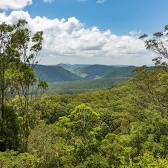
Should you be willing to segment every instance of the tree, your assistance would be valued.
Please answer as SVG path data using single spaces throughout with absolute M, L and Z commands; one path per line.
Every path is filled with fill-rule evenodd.
M 24 20 L 19 20 L 17 24 L 15 26 L 17 31 L 13 34 L 12 38 L 14 42 L 14 43 L 17 47 L 20 57 L 19 64 L 20 62 L 19 66 L 16 67 L 15 62 L 14 65 L 18 74 L 18 79 L 15 83 L 15 88 L 20 98 L 20 102 L 21 108 L 20 114 L 22 118 L 22 126 L 24 129 L 22 132 L 22 148 L 25 152 L 27 149 L 28 141 L 29 133 L 30 135 L 30 130 L 29 109 L 30 103 L 32 96 L 33 92 L 31 87 L 35 82 L 36 80 L 34 72 L 32 69 L 32 65 L 36 64 L 37 57 L 39 53 L 42 48 L 42 42 L 43 38 L 42 37 L 43 33 L 42 32 L 38 32 L 33 35 L 32 35 L 31 31 L 27 28 L 27 22 Z
M 14 32 L 14 26 L 11 26 L 4 23 L 0 24 L 0 82 L 1 80 L 0 87 L 0 118 L 3 119 L 5 114 L 5 108 L 7 93 L 6 94 L 8 87 L 8 82 L 5 77 L 5 73 L 9 66 L 9 63 L 14 60 L 18 58 L 19 57 L 19 53 L 15 50 L 17 48 L 13 47 L 12 48 L 13 44 L 11 38 L 12 40 L 12 35 Z
M 36 156 L 26 153 L 20 153 L 16 151 L 8 151 L 4 152 L 0 152 L 0 167 L 3 168 L 28 168 L 32 167 L 30 168 L 35 168 L 39 167 L 39 160 Z
M 36 63 L 37 57 L 39 53 L 42 48 L 42 43 L 43 37 L 42 39 L 43 32 L 38 32 L 34 34 L 29 30 L 27 25 L 28 23 L 24 20 L 19 20 L 16 24 L 12 25 L 8 25 L 3 22 L 0 26 L 0 78 L 1 82 L 0 87 L 0 100 L 1 119 L 3 123 L 5 112 L 5 106 L 7 106 L 7 100 L 9 100 L 12 95 L 18 95 L 19 97 L 21 108 L 17 109 L 19 114 L 22 119 L 22 126 L 24 130 L 21 135 L 22 139 L 22 149 L 26 152 L 27 148 L 28 137 L 30 133 L 29 116 L 29 108 L 33 92 L 31 87 L 35 84 L 36 78 L 32 66 Z
M 81 168 L 110 168 L 110 166 L 108 164 L 107 160 L 104 158 L 98 155 L 91 155 L 91 156 L 87 158 L 85 162 L 81 165 Z
M 151 67 L 143 66 L 136 69 L 136 74 L 133 80 L 132 80 L 135 85 L 136 88 L 139 92 L 139 97 L 138 102 L 142 104 L 143 103 L 145 108 L 151 106 L 156 109 L 156 111 L 162 112 L 162 116 L 167 117 L 168 112 L 168 108 L 167 104 L 168 98 L 167 94 L 168 92 L 168 25 L 166 25 L 163 31 L 154 33 L 152 38 L 146 38 L 148 37 L 146 34 L 141 36 L 140 39 L 144 39 L 145 37 L 145 45 L 147 50 L 150 50 L 157 54 L 157 55 L 153 60 L 156 66 L 155 67 Z
M 16 111 L 12 108 L 14 107 L 7 106 L 6 105 L 4 109 L 5 113 L 3 117 L 3 120 L 0 121 L 0 151 L 6 151 L 4 150 L 9 149 L 18 150 L 20 146 L 19 129 L 19 122 L 18 117 Z
M 42 94 L 44 94 L 45 91 L 48 87 L 48 85 L 46 81 L 42 80 L 40 80 L 38 84 L 38 88 L 40 89 Z
M 166 117 L 168 114 L 168 107 L 167 103 L 168 99 L 167 93 L 168 89 L 168 73 L 161 67 L 156 67 L 148 68 L 145 66 L 141 67 L 136 69 L 136 74 L 132 81 L 136 90 L 138 91 L 137 94 L 139 94 L 139 97 L 137 97 L 136 102 L 137 106 L 145 108 L 152 106 L 154 108 L 158 111 L 162 113 L 162 116 Z
M 168 25 L 166 25 L 163 31 L 154 33 L 153 36 L 153 38 L 145 40 L 145 44 L 147 49 L 150 50 L 154 51 L 158 56 L 152 60 L 155 62 L 155 65 L 163 66 L 167 66 L 168 54 L 168 43 L 167 39 L 168 35 Z M 148 37 L 149 36 L 145 34 L 141 36 L 140 39 L 143 39 Z
M 99 114 L 95 112 L 89 107 L 84 104 L 80 104 L 82 105 L 77 106 L 74 111 L 70 114 L 69 118 L 71 119 L 72 125 L 72 130 L 78 135 L 87 136 L 87 135 L 90 131 L 97 126 L 98 126 L 99 118 Z
M 16 48 L 13 44 L 12 37 L 15 31 L 14 25 L 8 25 L 4 23 L 0 24 L 0 149 L 3 151 L 7 149 L 17 149 L 19 145 L 18 138 L 18 130 L 17 115 L 13 108 L 8 106 L 7 105 L 7 98 L 9 94 L 9 90 L 10 86 L 9 82 L 6 77 L 5 74 L 8 68 L 10 63 L 18 59 L 19 59 L 19 54 Z

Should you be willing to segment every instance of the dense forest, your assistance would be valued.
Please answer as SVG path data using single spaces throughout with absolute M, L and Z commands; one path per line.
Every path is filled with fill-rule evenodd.
M 148 39 L 147 35 L 143 35 L 139 38 L 145 40 L 146 48 L 152 50 L 159 55 L 154 60 L 155 66 L 151 68 L 144 66 L 135 69 L 133 77 L 123 84 L 107 89 L 97 90 L 93 92 L 87 92 L 75 94 L 61 94 L 53 93 L 49 95 L 44 94 L 48 87 L 47 82 L 37 79 L 33 70 L 42 47 L 43 33 L 39 32 L 33 34 L 29 31 L 26 20 L 20 20 L 14 25 L 9 25 L 3 22 L 0 26 L 0 152 L 0 167 L 3 168 L 128 168 L 168 168 L 168 74 L 167 63 L 168 53 L 165 45 L 168 26 L 166 26 L 164 32 L 155 33 L 152 39 Z

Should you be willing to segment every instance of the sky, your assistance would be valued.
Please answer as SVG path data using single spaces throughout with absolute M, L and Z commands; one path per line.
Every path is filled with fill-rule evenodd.
M 29 27 L 33 32 L 40 31 L 44 31 L 43 49 L 40 54 L 40 64 L 56 64 L 60 63 L 81 64 L 87 64 L 134 65 L 152 64 L 152 60 L 155 56 L 152 52 L 145 49 L 144 42 L 138 38 L 139 35 L 144 33 L 151 34 L 158 31 L 161 31 L 168 22 L 168 0 L 0 0 L 0 22 L 14 23 L 20 18 L 28 20 Z

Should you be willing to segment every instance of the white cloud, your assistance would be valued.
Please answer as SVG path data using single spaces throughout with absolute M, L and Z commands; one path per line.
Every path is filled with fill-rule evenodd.
M 98 0 L 95 2 L 101 4 L 106 2 L 108 0 Z
M 55 1 L 56 0 L 43 0 L 44 3 L 51 3 Z
M 28 5 L 32 4 L 32 0 L 0 0 L 0 9 L 21 9 Z
M 20 11 L 13 11 L 9 16 L 4 13 L 0 13 L 0 20 L 5 21 L 9 23 L 15 23 L 19 18 L 26 19 L 29 23 L 29 28 L 34 32 L 41 30 L 45 31 L 44 32 L 44 39 L 42 55 L 42 63 L 49 64 L 55 64 L 60 62 L 77 63 L 89 63 L 112 64 L 147 64 L 151 63 L 152 55 L 145 49 L 143 41 L 136 38 L 135 36 L 131 35 L 120 36 L 113 34 L 110 30 L 102 31 L 96 27 L 87 28 L 87 27 L 74 17 L 67 19 L 68 20 L 62 19 L 49 19 L 45 17 L 38 17 L 32 18 L 28 12 Z
M 105 3 L 107 0 L 95 0 L 96 3 L 101 4 Z M 89 0 L 87 0 L 76 0 L 79 2 L 85 2 Z M 46 1 L 47 1 L 48 0 L 46 0 Z
M 94 0 L 97 2 L 95 3 L 101 4 L 106 2 L 108 0 Z M 55 0 L 43 0 L 44 3 L 50 3 L 55 2 Z M 87 0 L 75 0 L 78 2 L 85 2 L 89 0 Z

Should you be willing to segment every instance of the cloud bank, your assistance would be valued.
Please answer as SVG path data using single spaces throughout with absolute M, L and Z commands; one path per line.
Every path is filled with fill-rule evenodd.
M 96 27 L 87 27 L 77 19 L 74 17 L 68 18 L 67 20 L 63 19 L 49 19 L 45 17 L 41 17 L 37 16 L 32 18 L 28 12 L 20 11 L 14 11 L 7 15 L 4 13 L 0 13 L 0 22 L 4 21 L 10 23 L 15 23 L 19 18 L 26 19 L 29 23 L 29 27 L 33 32 L 40 31 L 44 31 L 44 35 L 43 50 L 41 53 L 42 59 L 41 63 L 46 64 L 54 64 L 62 62 L 69 63 L 83 63 L 114 64 L 134 64 L 138 65 L 151 63 L 152 54 L 147 51 L 144 46 L 144 42 L 138 39 L 132 35 L 128 35 L 120 36 L 113 34 L 110 30 L 102 31 Z
M 28 5 L 32 4 L 32 0 L 0 0 L 0 9 L 21 9 Z

